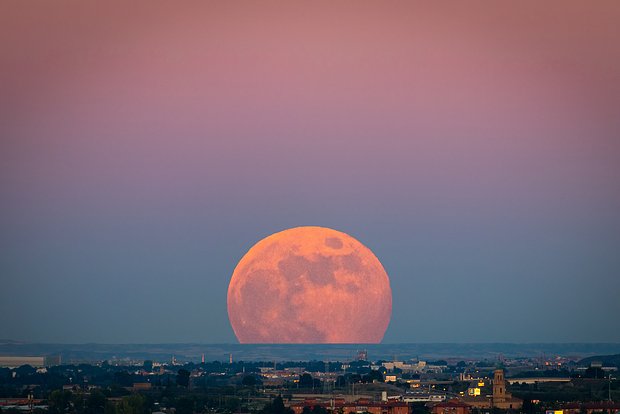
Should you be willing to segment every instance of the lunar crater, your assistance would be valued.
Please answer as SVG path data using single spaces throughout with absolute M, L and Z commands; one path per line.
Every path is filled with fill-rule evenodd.
M 339 238 L 333 237 L 329 237 L 325 239 L 325 245 L 334 249 L 340 249 L 343 247 L 343 243 Z

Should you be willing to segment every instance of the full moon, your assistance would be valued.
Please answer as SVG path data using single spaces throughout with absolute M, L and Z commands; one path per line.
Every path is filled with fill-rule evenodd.
M 229 320 L 240 343 L 380 343 L 390 321 L 392 306 L 392 295 L 388 276 L 377 257 L 366 247 L 353 237 L 332 229 L 321 227 L 308 226 L 289 229 L 271 235 L 256 243 L 243 257 L 235 268 L 229 285 L 227 299 Z

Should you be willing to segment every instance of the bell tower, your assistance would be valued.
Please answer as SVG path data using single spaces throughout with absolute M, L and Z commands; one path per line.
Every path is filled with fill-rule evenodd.
M 501 368 L 494 371 L 493 390 L 493 399 L 494 403 L 506 401 L 506 390 L 504 376 L 504 372 Z

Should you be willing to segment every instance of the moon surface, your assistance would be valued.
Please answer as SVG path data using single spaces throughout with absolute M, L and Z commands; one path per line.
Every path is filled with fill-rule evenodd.
M 388 276 L 380 262 L 370 250 L 354 238 L 344 233 L 324 227 L 307 226 L 289 229 L 271 235 L 256 243 L 244 256 L 235 268 L 229 285 L 227 299 L 229 320 L 240 343 L 380 343 L 390 321 L 392 306 L 392 295 Z

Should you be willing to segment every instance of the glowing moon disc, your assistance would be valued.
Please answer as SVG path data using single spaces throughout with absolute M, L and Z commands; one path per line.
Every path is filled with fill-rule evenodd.
M 392 299 L 389 278 L 376 256 L 366 247 L 349 235 L 332 229 L 320 227 L 299 227 L 276 233 L 261 240 L 251 248 L 236 266 L 229 285 L 227 299 L 229 320 L 240 343 L 377 343 L 381 341 L 391 318 Z

